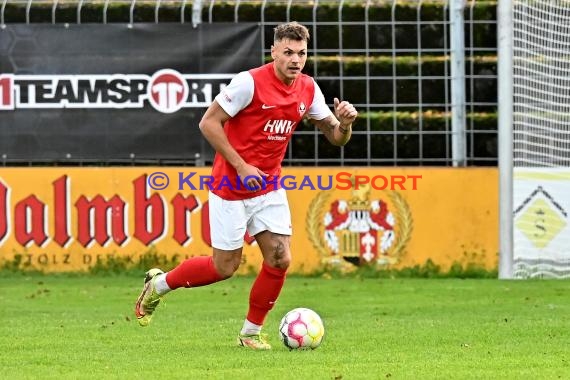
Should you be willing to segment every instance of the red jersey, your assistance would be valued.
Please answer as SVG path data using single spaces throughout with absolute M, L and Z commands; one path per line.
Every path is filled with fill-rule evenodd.
M 259 191 L 249 191 L 243 183 L 243 179 L 238 183 L 236 169 L 220 154 L 216 152 L 212 173 L 214 180 L 212 184 L 212 192 L 224 199 L 233 200 L 252 198 L 278 189 L 282 161 L 292 134 L 315 101 L 315 90 L 318 89 L 318 107 L 313 107 L 311 111 L 312 118 L 318 108 L 317 118 L 321 119 L 327 116 L 322 106 L 326 104 L 320 90 L 312 78 L 301 73 L 294 82 L 289 86 L 279 80 L 274 71 L 273 62 L 246 72 L 252 77 L 243 77 L 246 73 L 241 73 L 240 83 L 232 88 L 232 83 L 215 98 L 231 117 L 224 125 L 224 131 L 231 145 L 247 163 L 256 167 L 269 175 L 267 185 Z M 243 108 L 236 110 L 231 102 L 245 103 L 244 94 L 251 97 L 251 101 Z M 251 78 L 253 79 L 253 94 L 251 94 Z M 332 114 L 327 106 L 327 113 Z

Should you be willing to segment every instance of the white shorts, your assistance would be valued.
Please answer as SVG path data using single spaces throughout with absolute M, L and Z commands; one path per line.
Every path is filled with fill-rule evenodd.
M 243 200 L 224 200 L 210 191 L 209 196 L 209 217 L 212 246 L 217 249 L 230 250 L 242 248 L 246 231 L 252 236 L 267 230 L 274 233 L 290 236 L 292 234 L 291 215 L 285 189 L 280 189 L 255 197 Z

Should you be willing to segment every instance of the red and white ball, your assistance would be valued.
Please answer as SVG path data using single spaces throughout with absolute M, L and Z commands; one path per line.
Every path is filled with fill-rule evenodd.
M 321 344 L 324 334 L 324 327 L 321 317 L 314 311 L 307 308 L 297 308 L 288 312 L 281 320 L 279 328 L 279 336 L 284 345 L 291 350 L 296 349 L 315 349 Z

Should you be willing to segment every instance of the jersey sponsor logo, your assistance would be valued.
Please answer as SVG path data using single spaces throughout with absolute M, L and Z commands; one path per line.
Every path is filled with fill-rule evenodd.
M 293 128 L 296 122 L 289 120 L 277 119 L 279 120 L 268 120 L 265 125 L 263 131 L 271 133 L 267 136 L 267 140 L 271 141 L 286 142 L 293 131 Z
M 295 122 L 290 120 L 284 120 L 280 119 L 278 120 L 268 120 L 264 127 L 264 132 L 274 133 L 281 134 L 289 134 L 292 132 Z
M 286 136 L 278 135 L 269 135 L 268 137 L 267 135 L 267 140 L 274 141 L 286 141 L 287 139 L 287 137 Z
M 0 74 L 0 110 L 31 109 L 61 109 L 65 108 L 84 109 L 98 108 L 107 109 L 143 108 L 148 104 L 161 113 L 172 113 L 184 108 L 205 108 L 211 104 L 215 96 L 225 88 L 236 74 L 183 74 L 171 69 L 162 69 L 152 75 L 140 74 L 114 74 L 46 75 L 32 75 Z

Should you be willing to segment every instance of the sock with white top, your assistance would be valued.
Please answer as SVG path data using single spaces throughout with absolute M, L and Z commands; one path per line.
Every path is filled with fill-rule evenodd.
M 162 296 L 163 295 L 171 291 L 172 290 L 168 285 L 166 281 L 166 277 L 167 273 L 163 273 L 156 276 L 154 282 L 154 286 L 157 293 Z
M 240 333 L 242 335 L 256 335 L 260 334 L 262 326 L 260 325 L 255 324 L 245 319 L 244 324 Z

